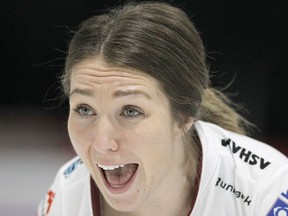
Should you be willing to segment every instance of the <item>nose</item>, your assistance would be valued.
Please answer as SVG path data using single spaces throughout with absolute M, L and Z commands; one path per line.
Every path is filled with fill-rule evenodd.
M 116 136 L 116 131 L 112 123 L 106 118 L 99 118 L 95 123 L 95 127 L 93 136 L 94 136 L 93 144 L 93 148 L 99 153 L 104 154 L 108 152 L 114 152 L 118 150 L 119 148 L 119 144 L 117 143 Z

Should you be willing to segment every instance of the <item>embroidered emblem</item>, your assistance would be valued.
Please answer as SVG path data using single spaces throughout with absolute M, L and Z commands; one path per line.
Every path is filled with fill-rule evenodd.
M 286 193 L 281 193 L 281 195 L 276 201 L 271 209 L 267 215 L 268 216 L 288 216 L 288 189 Z

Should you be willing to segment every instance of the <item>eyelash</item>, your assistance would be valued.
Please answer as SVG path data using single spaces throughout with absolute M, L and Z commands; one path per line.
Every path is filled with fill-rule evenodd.
M 91 115 L 95 115 L 89 106 L 85 105 L 80 105 L 76 106 L 76 108 L 72 109 L 82 117 L 91 116 Z M 83 112 L 84 110 L 82 109 L 86 109 L 86 112 L 89 112 L 89 114 L 83 114 Z
M 141 115 L 143 115 L 143 112 L 138 108 L 134 106 L 128 105 L 124 107 L 123 106 L 122 112 L 121 110 L 120 116 L 123 116 L 129 118 L 135 118 Z M 82 117 L 86 117 L 88 116 L 95 115 L 95 114 L 88 105 L 78 105 L 77 107 L 73 109 L 76 113 Z M 131 115 L 131 112 L 130 114 L 124 113 L 127 112 L 129 110 L 134 112 L 138 112 L 137 113 L 136 115 L 135 113 Z M 83 114 L 84 109 L 87 109 L 84 111 L 89 113 Z
M 134 106 L 128 105 L 129 106 L 125 106 L 122 110 L 120 115 L 123 116 L 127 117 L 128 118 L 135 118 L 141 115 L 143 115 L 143 112 L 138 108 Z M 132 112 L 137 112 L 137 114 L 135 115 L 130 115 L 126 113 L 125 115 L 125 110 L 127 113 L 127 110 L 134 111 Z

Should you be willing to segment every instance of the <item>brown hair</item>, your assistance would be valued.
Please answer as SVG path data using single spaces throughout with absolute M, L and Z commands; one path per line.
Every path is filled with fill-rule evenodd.
M 180 115 L 192 116 L 195 119 L 200 119 L 214 123 L 227 129 L 239 133 L 245 133 L 245 129 L 246 121 L 229 106 L 229 100 L 219 91 L 208 87 L 209 81 L 209 73 L 206 64 L 206 54 L 199 34 L 191 21 L 183 11 L 166 3 L 148 2 L 134 4 L 128 4 L 121 8 L 113 10 L 103 15 L 93 17 L 84 22 L 74 36 L 70 43 L 66 63 L 65 72 L 62 78 L 63 89 L 69 95 L 70 88 L 71 68 L 76 64 L 87 58 L 95 56 L 100 56 L 105 62 L 114 66 L 132 68 L 145 72 L 157 79 L 170 101 L 172 113 L 176 117 Z

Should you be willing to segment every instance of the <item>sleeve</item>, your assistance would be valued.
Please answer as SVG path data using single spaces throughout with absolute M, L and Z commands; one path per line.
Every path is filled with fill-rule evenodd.
M 287 162 L 285 166 L 284 166 L 280 169 L 274 174 L 269 179 L 259 192 L 255 203 L 254 213 L 253 215 L 257 216 L 261 215 L 262 216 L 279 216 L 286 215 L 288 216 L 288 160 L 286 160 Z
M 61 179 L 61 172 L 59 171 L 56 176 L 53 183 L 48 190 L 44 198 L 40 201 L 37 212 L 37 216 L 61 216 L 62 214 L 61 202 L 62 198 Z

